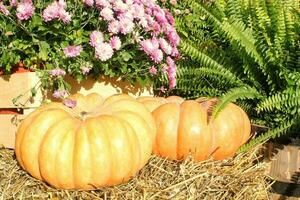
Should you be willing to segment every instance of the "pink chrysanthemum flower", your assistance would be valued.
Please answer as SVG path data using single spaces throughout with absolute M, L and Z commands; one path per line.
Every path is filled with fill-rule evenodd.
M 131 19 L 127 18 L 121 18 L 119 22 L 120 30 L 121 33 L 125 35 L 132 32 L 134 28 L 135 25 Z
M 103 8 L 100 12 L 100 15 L 103 19 L 107 21 L 111 21 L 114 20 L 114 13 L 112 9 L 108 7 Z
M 15 7 L 16 7 L 18 3 L 17 0 L 10 0 L 10 6 Z
M 71 45 L 73 46 L 69 46 L 63 49 L 64 53 L 66 57 L 75 57 L 79 56 L 82 50 L 83 50 L 82 47 L 83 46 L 75 46 Z
M 70 22 L 71 20 L 71 15 L 65 10 L 67 5 L 66 6 L 66 2 L 63 0 L 58 0 L 60 1 L 55 1 L 47 6 L 45 10 L 43 11 L 42 16 L 44 21 L 46 22 L 51 21 L 55 19 L 58 19 L 62 21 L 66 24 Z
M 117 34 L 120 30 L 120 26 L 119 21 L 115 20 L 114 20 L 110 22 L 108 26 L 108 31 L 113 34 Z
M 104 39 L 103 33 L 99 31 L 93 31 L 90 35 L 90 40 L 89 44 L 93 47 L 95 47 L 101 45 L 103 43 Z
M 149 73 L 152 75 L 157 75 L 157 69 L 153 66 L 152 65 L 149 69 Z
M 119 37 L 117 36 L 113 36 L 110 40 L 109 42 L 112 48 L 116 50 L 119 50 L 121 47 L 121 41 Z
M 96 46 L 95 51 L 95 57 L 101 60 L 102 61 L 106 61 L 112 57 L 114 52 L 113 51 L 113 50 L 110 44 L 106 43 L 102 43 L 101 45 Z
M 95 0 L 96 7 L 99 9 L 106 7 L 111 7 L 111 5 L 109 1 L 107 0 Z
M 66 90 L 55 90 L 53 94 L 53 97 L 56 98 L 62 98 L 66 97 L 68 93 L 67 92 Z
M 163 64 L 161 69 L 162 73 L 166 74 L 168 71 L 168 66 L 165 64 Z
M 54 70 L 50 70 L 49 73 L 50 75 L 54 77 L 58 76 L 62 76 L 66 75 L 66 72 L 62 69 L 52 69 Z
M 156 63 L 158 63 L 162 61 L 163 59 L 163 52 L 159 49 L 155 49 L 155 50 L 151 52 L 150 56 L 152 60 Z
M 169 44 L 168 43 L 164 38 L 160 38 L 159 40 L 159 44 L 161 48 L 167 55 L 171 55 L 172 53 L 172 46 Z
M 75 108 L 77 104 L 77 101 L 75 100 L 69 99 L 65 99 L 63 102 L 64 105 L 70 108 Z
M 0 13 L 2 13 L 7 16 L 10 14 L 9 10 L 7 9 L 5 5 L 3 5 L 3 2 L 0 2 Z
M 94 0 L 84 0 L 84 4 L 91 7 L 94 5 Z
M 149 55 L 153 50 L 157 49 L 152 42 L 152 41 L 151 39 L 147 39 L 140 42 L 140 44 L 142 49 L 145 53 Z
M 27 1 L 26 1 L 19 3 L 17 6 L 17 11 L 16 15 L 18 19 L 22 21 L 24 20 L 28 20 L 33 14 L 35 10 L 35 8 L 32 3 L 33 2 Z

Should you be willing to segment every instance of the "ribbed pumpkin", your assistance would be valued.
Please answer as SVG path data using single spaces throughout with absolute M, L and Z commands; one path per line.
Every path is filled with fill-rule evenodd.
M 228 104 L 219 114 L 216 119 L 211 118 L 211 106 L 216 103 L 216 99 L 207 100 L 205 99 L 189 100 L 185 101 L 180 97 L 172 96 L 167 98 L 143 97 L 137 99 L 142 103 L 151 111 L 156 123 L 157 129 L 156 140 L 154 146 L 154 153 L 160 156 L 167 157 L 170 159 L 177 160 L 186 158 L 188 155 L 192 155 L 196 161 L 201 161 L 206 159 L 211 156 L 215 159 L 218 160 L 224 159 L 234 155 L 238 148 L 247 141 L 250 135 L 250 122 L 246 113 L 239 107 L 232 103 Z
M 149 158 L 152 152 L 152 147 L 156 132 L 155 124 L 150 112 L 140 103 L 133 98 L 126 95 L 115 95 L 104 99 L 99 95 L 94 93 L 87 96 L 79 94 L 73 96 L 71 99 L 78 101 L 76 107 L 72 109 L 67 107 L 61 103 L 51 103 L 41 107 L 29 115 L 21 124 L 17 132 L 15 149 L 17 159 L 21 166 L 34 177 L 47 182 L 51 185 L 57 188 L 68 189 L 93 189 L 104 186 L 115 185 L 126 181 L 145 165 Z

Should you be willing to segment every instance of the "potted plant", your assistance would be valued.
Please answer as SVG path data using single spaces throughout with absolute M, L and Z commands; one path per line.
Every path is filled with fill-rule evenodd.
M 0 28 L 1 36 L 0 61 L 1 71 L 5 74 L 10 74 L 13 66 L 21 61 L 28 68 L 37 72 L 41 80 L 41 87 L 52 90 L 54 97 L 64 97 L 71 87 L 63 77 L 68 74 L 80 82 L 89 76 L 95 78 L 102 76 L 120 78 L 133 84 L 137 82 L 143 86 L 151 83 L 155 80 L 160 79 L 165 73 L 169 74 L 170 88 L 175 86 L 175 72 L 176 67 L 173 61 L 180 56 L 177 47 L 180 39 L 174 27 L 174 19 L 169 11 L 162 8 L 153 1 L 137 0 L 117 0 L 111 1 L 105 0 L 63 1 L 65 0 L 53 1 L 33 2 L 29 0 L 13 1 L 7 1 L 0 2 Z
M 181 51 L 185 57 L 179 65 L 177 88 L 170 92 L 191 98 L 202 96 L 219 96 L 221 101 L 214 109 L 213 115 L 217 114 L 228 102 L 235 101 L 247 111 L 256 127 L 264 127 L 263 133 L 258 134 L 239 150 L 244 151 L 254 146 L 283 135 L 288 136 L 293 141 L 299 137 L 299 120 L 300 114 L 299 105 L 300 61 L 299 63 L 300 41 L 299 33 L 300 29 L 300 14 L 298 1 L 240 1 L 236 0 L 230 1 L 205 1 L 201 2 L 192 0 L 185 2 L 181 2 L 176 9 L 181 9 L 182 14 L 177 16 L 177 29 L 181 36 Z M 272 162 L 272 166 L 283 170 L 276 173 L 285 174 L 285 180 L 291 179 L 293 174 L 299 172 L 300 164 L 294 157 L 299 153 L 299 147 L 289 152 L 284 148 L 285 159 L 292 155 L 291 160 L 277 160 L 278 162 Z M 187 6 L 189 8 L 190 16 L 184 13 Z M 298 171 L 292 172 L 292 168 Z

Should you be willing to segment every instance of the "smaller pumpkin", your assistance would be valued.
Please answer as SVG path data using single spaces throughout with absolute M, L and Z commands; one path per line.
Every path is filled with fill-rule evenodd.
M 155 120 L 157 130 L 156 139 L 154 145 L 154 153 L 160 156 L 167 157 L 174 160 L 178 160 L 186 158 L 190 154 L 194 157 L 196 161 L 202 161 L 212 156 L 214 159 L 219 160 L 233 156 L 239 147 L 247 141 L 250 135 L 250 122 L 246 113 L 239 107 L 232 103 L 228 104 L 219 114 L 214 120 L 211 116 L 212 107 L 217 101 L 215 98 L 210 100 L 203 98 L 195 100 L 184 100 L 183 98 L 176 96 L 170 96 L 172 97 L 164 98 L 146 97 L 138 98 L 138 101 L 142 102 L 152 114 Z
M 156 130 L 154 122 L 150 112 L 140 103 L 133 98 L 127 95 L 115 95 L 104 99 L 99 95 L 94 93 L 86 96 L 79 94 L 74 95 L 71 99 L 76 100 L 77 104 L 75 108 L 71 109 L 65 106 L 61 103 L 50 103 L 39 108 L 28 116 L 22 123 L 18 129 L 16 136 L 16 146 L 15 150 L 17 159 L 21 166 L 34 177 L 44 181 L 57 188 L 68 189 L 95 189 L 104 186 L 115 185 L 126 181 L 145 165 L 150 157 Z

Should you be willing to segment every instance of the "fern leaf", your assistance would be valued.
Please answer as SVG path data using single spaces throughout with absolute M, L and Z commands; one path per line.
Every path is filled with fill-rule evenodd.
M 238 153 L 245 152 L 254 147 L 263 143 L 264 143 L 269 139 L 278 137 L 286 133 L 295 125 L 296 119 L 292 119 L 292 120 L 284 122 L 279 126 L 278 127 L 268 131 L 259 136 L 254 139 L 253 139 L 248 143 L 242 146 L 238 151 Z
M 261 98 L 261 96 L 255 89 L 248 87 L 239 87 L 230 90 L 222 97 L 221 98 L 219 102 L 213 109 L 212 117 L 214 118 L 218 117 L 217 116 L 223 108 L 225 108 L 228 103 L 236 101 L 238 99 L 248 99 Z

